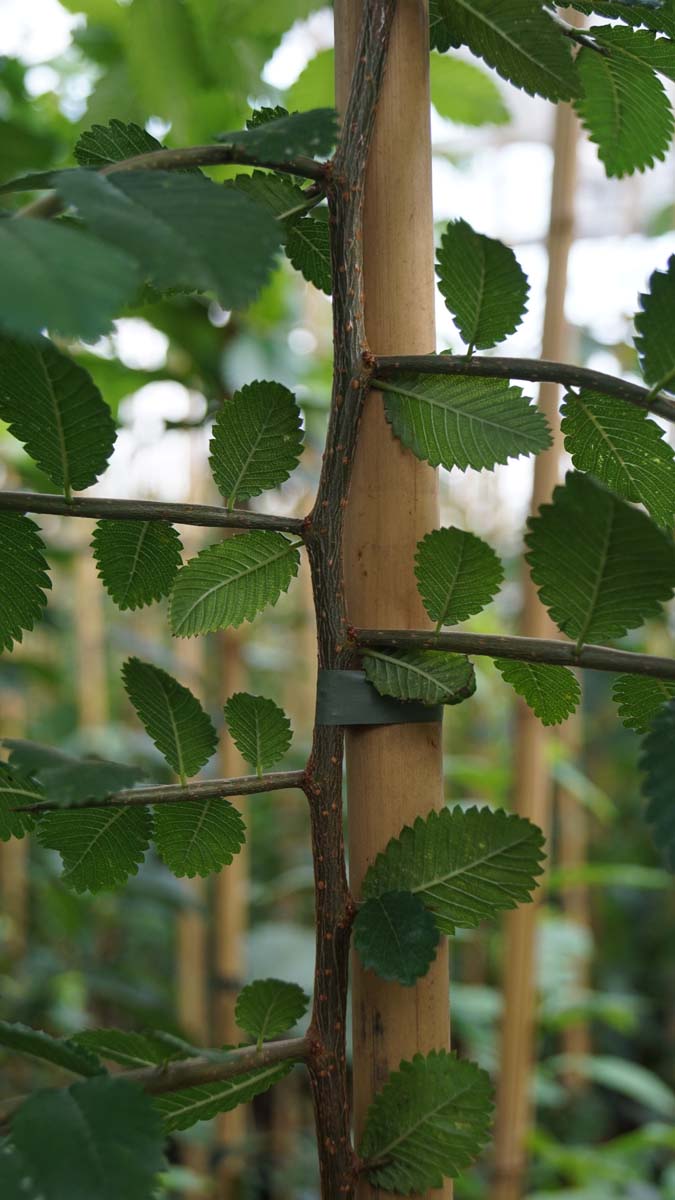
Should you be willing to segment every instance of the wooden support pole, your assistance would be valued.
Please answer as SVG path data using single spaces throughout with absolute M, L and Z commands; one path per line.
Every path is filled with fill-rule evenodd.
M 524 1193 L 526 1165 L 526 1139 L 531 1117 L 531 1073 L 534 1055 L 536 1011 L 535 951 L 537 902 L 508 913 L 505 922 L 504 965 L 504 1013 L 497 1101 L 494 1182 L 491 1200 L 519 1200 Z M 577 120 L 571 108 L 561 104 L 556 111 L 554 138 L 554 163 L 548 244 L 549 262 L 542 345 L 543 358 L 563 357 L 567 339 L 564 311 L 568 257 L 573 235 L 576 172 Z M 536 823 L 548 834 L 550 822 L 551 785 L 547 756 L 549 734 L 522 700 L 516 701 L 516 737 L 514 761 L 515 811 Z M 531 510 L 535 512 L 548 500 L 558 480 L 561 446 L 558 385 L 544 382 L 539 391 L 539 403 L 548 420 L 555 438 L 552 447 L 535 459 Z M 548 638 L 557 632 L 540 601 L 527 569 L 523 573 L 523 608 L 520 631 L 524 636 Z
M 428 16 L 425 0 L 398 0 L 366 179 L 363 235 L 365 318 L 369 347 L 376 354 L 428 353 L 435 348 L 434 311 L 435 290 L 431 183 Z M 345 524 L 345 589 L 348 620 L 358 625 L 429 627 L 413 571 L 416 542 L 438 523 L 437 473 L 409 453 L 393 437 L 384 416 L 381 393 L 371 391 L 364 408 Z M 351 885 L 357 897 L 365 870 L 389 839 L 418 816 L 442 804 L 441 727 L 435 724 L 403 725 L 351 730 L 346 738 Z M 448 947 L 443 941 L 429 974 L 414 989 L 384 982 L 353 960 L 353 1026 L 354 1118 L 357 1141 L 372 1097 L 404 1058 L 449 1045 Z M 337 105 L 343 111 L 349 83 L 362 0 L 335 0 Z M 381 1195 L 363 1179 L 357 1190 L 359 1200 Z M 431 1196 L 450 1197 L 450 1183 Z

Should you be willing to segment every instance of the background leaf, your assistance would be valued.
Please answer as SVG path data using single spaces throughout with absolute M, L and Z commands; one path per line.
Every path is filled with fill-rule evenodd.
M 275 119 L 256 124 L 250 129 L 218 134 L 218 141 L 241 147 L 261 160 L 284 161 L 301 155 L 319 157 L 327 156 L 334 147 L 337 135 L 337 115 L 333 108 L 323 108 L 280 116 Z
M 0 293 L 0 329 L 33 338 L 47 328 L 66 337 L 93 339 L 110 331 L 113 317 L 135 292 L 139 279 L 135 258 L 82 232 L 59 223 L 28 219 L 0 221 L 0 259 L 3 265 L 3 287 Z
M 150 1100 L 138 1086 L 128 1081 L 101 1076 L 72 1086 L 66 1091 L 40 1091 L 31 1096 L 13 1116 L 11 1139 L 23 1159 L 40 1194 L 46 1197 L 86 1197 L 90 1200 L 112 1200 L 123 1195 L 126 1200 L 146 1200 L 155 1188 L 158 1174 L 164 1165 L 163 1142 L 160 1124 Z
M 526 557 L 541 598 L 559 628 L 579 644 L 619 637 L 660 611 L 660 603 L 669 599 L 675 587 L 675 548 L 644 514 L 616 497 L 585 475 L 569 472 L 563 485 L 554 490 L 552 503 L 541 507 L 537 516 L 529 519 L 526 542 L 530 550 Z
M 270 699 L 241 692 L 229 698 L 224 707 L 225 717 L 230 734 L 245 761 L 261 775 L 264 770 L 276 764 L 288 751 L 292 738 L 291 725 L 283 710 Z
M 148 734 L 165 759 L 182 781 L 198 772 L 216 750 L 217 734 L 210 719 L 190 690 L 162 669 L 132 657 L 124 665 L 122 672 L 125 689 Z
M 4 569 L 0 575 L 0 649 L 11 650 L 14 642 L 21 642 L 23 631 L 31 630 L 42 615 L 42 611 L 47 602 L 45 592 L 52 587 L 47 573 L 48 565 L 42 553 L 44 545 L 38 533 L 38 526 L 24 514 L 0 512 L 0 561 L 11 566 L 11 571 Z
M 380 694 L 406 701 L 419 701 L 426 705 L 449 704 L 458 704 L 475 693 L 476 684 L 473 666 L 465 656 L 430 650 L 414 650 L 382 651 L 367 650 L 363 652 L 363 665 L 366 676 Z
M 164 1038 L 151 1031 L 135 1032 L 113 1028 L 87 1029 L 74 1035 L 70 1041 L 103 1059 L 131 1069 L 156 1066 L 188 1056 L 189 1050 L 172 1049 Z
M 45 848 L 58 850 L 62 858 L 64 882 L 78 892 L 110 890 L 121 886 L 130 875 L 135 875 L 149 845 L 152 832 L 151 816 L 147 808 L 139 807 L 116 807 L 68 812 L 47 812 L 41 817 L 38 828 L 38 839 Z
M 231 863 L 233 858 L 240 850 L 245 840 L 245 825 L 238 811 L 225 799 L 216 798 L 200 801 L 187 800 L 181 803 L 156 806 L 154 813 L 154 833 L 158 853 L 174 875 L 193 877 L 197 875 L 204 877 Z
M 655 843 L 662 855 L 669 870 L 675 871 L 675 701 L 671 700 L 658 712 L 642 742 L 640 766 L 644 773 L 643 792 L 647 800 L 646 819 L 652 830 Z
M 366 873 L 362 887 L 363 898 L 367 899 L 392 891 L 414 892 L 435 915 L 439 930 L 452 934 L 459 927 L 473 928 L 499 911 L 529 900 L 541 868 L 543 837 L 541 831 L 527 820 L 498 810 L 457 808 L 430 812 L 426 818 L 418 817 L 412 827 L 406 826 L 398 837 L 391 840 Z
M 140 126 L 132 122 L 126 123 L 114 118 L 107 125 L 95 124 L 80 135 L 74 149 L 74 157 L 80 166 L 99 169 L 107 165 L 142 154 L 153 152 L 162 149 L 162 143 Z
M 478 1155 L 489 1135 L 492 1093 L 489 1076 L 473 1063 L 458 1060 L 454 1054 L 441 1049 L 424 1056 L 418 1053 L 411 1062 L 402 1062 L 398 1071 L 392 1074 L 369 1108 L 359 1151 L 360 1157 L 364 1159 L 369 1181 L 373 1186 L 405 1195 L 441 1186 L 444 1178 L 454 1177 Z
M 579 684 L 573 672 L 566 667 L 536 663 L 528 663 L 504 659 L 495 659 L 495 665 L 503 677 L 526 702 L 543 724 L 548 726 L 561 723 L 576 710 L 581 698 L 581 693 Z
M 253 497 L 284 482 L 296 467 L 302 450 L 303 439 L 300 412 L 292 392 L 281 384 L 269 381 L 256 381 L 243 387 L 221 405 L 214 424 L 210 446 L 210 465 L 216 484 L 232 509 L 239 500 Z
M 523 394 L 521 389 L 499 380 L 408 374 L 397 374 L 395 380 L 373 382 L 384 394 L 385 413 L 396 437 L 418 457 L 436 466 L 482 469 L 491 469 L 511 458 L 538 452 L 550 445 L 550 433 L 544 416 Z
M 427 612 L 431 619 L 437 622 L 437 630 L 443 625 L 456 624 L 481 611 L 494 597 L 503 579 L 503 570 L 500 560 L 490 546 L 477 536 L 452 526 L 431 531 L 417 545 L 415 572 L 419 590 Z
M 529 289 L 527 279 L 512 250 L 500 241 L 478 233 L 464 220 L 456 220 L 448 223 L 442 236 L 436 264 L 439 289 L 465 343 L 473 350 L 491 348 L 515 330 L 521 322 L 525 311 Z
M 275 604 L 281 594 L 287 590 L 299 567 L 299 555 L 296 547 L 278 532 L 252 531 L 207 547 L 182 567 L 175 581 L 170 598 L 170 625 L 175 636 L 188 637 L 232 626 L 237 627 L 245 620 L 253 620 L 256 614 L 269 604 Z
M 440 116 L 458 123 L 473 126 L 488 124 L 502 125 L 509 122 L 510 117 L 499 90 L 490 76 L 475 65 L 456 57 L 432 53 L 430 60 L 430 82 L 432 103 Z
M 569 100 L 578 89 L 570 45 L 538 0 L 443 0 L 431 0 L 430 9 L 431 43 L 441 51 L 463 44 L 497 70 L 501 76 L 531 95 L 540 95 L 552 100 Z
M 581 390 L 578 395 L 568 392 L 562 409 L 563 417 L 561 426 L 568 451 L 576 468 L 594 475 L 613 491 L 628 500 L 642 502 L 659 525 L 671 529 L 675 512 L 675 454 L 664 438 L 662 429 L 642 411 L 631 405 L 591 391 Z
M 636 344 L 644 377 L 647 383 L 653 385 L 654 392 L 670 386 L 675 378 L 675 344 L 671 335 L 675 314 L 675 254 L 669 258 L 666 272 L 654 271 L 649 279 L 649 292 L 640 296 L 641 309 L 635 316 Z
M 301 987 L 294 983 L 270 978 L 262 980 L 255 980 L 242 989 L 237 999 L 235 1009 L 235 1018 L 237 1025 L 247 1033 L 260 1047 L 264 1041 L 268 1041 L 293 1028 L 306 1012 L 309 1005 L 309 999 Z
M 432 916 L 418 897 L 408 892 L 390 892 L 366 901 L 359 909 L 353 927 L 354 945 L 364 966 L 374 971 L 383 979 L 397 982 L 405 986 L 413 986 L 418 979 L 426 974 L 436 954 L 439 932 Z
M 673 134 L 673 116 L 668 98 L 661 83 L 653 71 L 626 57 L 612 54 L 600 54 L 588 48 L 581 48 L 576 61 L 582 85 L 582 92 L 575 102 L 575 107 L 590 138 L 598 147 L 598 154 L 609 177 L 619 177 L 654 166 L 656 160 L 664 159 Z
M 0 339 L 0 418 L 8 423 L 10 432 L 24 444 L 27 452 L 45 474 L 69 496 L 72 489 L 83 489 L 93 484 L 106 467 L 114 446 L 116 431 L 110 411 L 88 372 L 59 351 L 44 337 L 32 344 Z
M 7 842 L 11 837 L 21 838 L 33 829 L 35 823 L 31 814 L 12 811 L 15 807 L 26 806 L 41 802 L 45 797 L 41 785 L 27 775 L 13 769 L 6 763 L 0 761 L 0 841 Z
M 214 292 L 224 309 L 243 308 L 255 297 L 270 276 L 281 240 L 280 227 L 268 209 L 235 189 L 223 189 L 202 175 L 154 170 L 121 171 L 107 177 L 85 170 L 61 176 L 58 190 L 76 209 L 93 232 L 131 254 L 140 265 L 146 278 L 158 288 L 185 287 Z
M 182 543 L 174 527 L 163 521 L 124 521 L 102 520 L 97 523 L 93 536 L 92 547 L 99 575 L 107 591 L 121 610 L 137 609 L 153 602 L 168 594 L 181 562 Z
M 612 696 L 618 707 L 619 716 L 624 725 L 641 733 L 647 732 L 653 720 L 666 702 L 675 696 L 675 681 L 632 675 L 623 675 L 616 679 L 613 688 Z

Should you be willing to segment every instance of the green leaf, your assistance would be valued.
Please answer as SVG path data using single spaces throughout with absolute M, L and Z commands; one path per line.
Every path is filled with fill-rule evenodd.
M 481 469 L 491 469 L 513 457 L 540 452 L 552 443 L 545 417 L 523 394 L 521 389 L 500 380 L 433 375 L 401 374 L 394 380 L 373 382 L 384 394 L 385 412 L 395 435 L 418 457 L 436 466 Z
M 178 534 L 174 527 L 164 521 L 128 521 L 102 520 L 97 523 L 92 540 L 92 547 L 99 575 L 107 591 L 121 610 L 141 608 L 167 595 L 180 565 L 182 545 Z
M 7 842 L 11 837 L 20 838 L 33 829 L 35 822 L 30 814 L 11 811 L 17 807 L 26 806 L 41 802 L 46 798 L 41 785 L 27 775 L 14 770 L 4 762 L 0 762 L 0 841 Z
M 116 431 L 109 409 L 88 372 L 43 337 L 33 344 L 0 339 L 0 418 L 8 423 L 10 433 L 21 441 L 40 469 L 69 497 L 73 489 L 83 489 L 93 484 L 106 467 L 114 446 Z
M 409 1062 L 402 1062 L 375 1098 L 368 1111 L 359 1151 L 371 1186 L 405 1195 L 443 1186 L 443 1178 L 454 1177 L 476 1158 L 489 1136 L 492 1092 L 489 1076 L 472 1062 L 458 1060 L 455 1054 L 440 1050 L 424 1055 L 418 1054 Z
M 474 65 L 457 58 L 432 53 L 430 63 L 431 101 L 440 116 L 458 123 L 473 126 L 488 124 L 503 125 L 510 121 L 509 113 L 504 104 L 499 90 L 490 76 Z
M 675 79 L 675 46 L 671 38 L 658 36 L 651 30 L 645 29 L 635 30 L 620 26 L 594 26 L 587 31 L 601 47 L 607 47 L 613 57 L 620 59 L 624 58 L 652 69 L 672 80 Z
M 651 29 L 668 31 L 668 26 L 672 22 L 672 33 L 675 34 L 675 17 L 671 15 L 672 7 L 671 0 L 633 0 L 615 1 L 609 0 L 571 0 L 570 7 L 589 15 L 595 14 L 620 19 L 628 24 L 638 26 L 646 23 Z
M 263 161 L 281 162 L 303 155 L 323 157 L 328 155 L 335 145 L 337 134 L 337 114 L 333 108 L 321 108 L 303 112 L 288 114 L 260 123 L 246 130 L 221 133 L 216 140 L 239 147 Z
M 658 524 L 671 529 L 675 513 L 675 456 L 660 427 L 644 412 L 634 406 L 591 391 L 581 390 L 579 394 L 569 393 L 564 397 L 562 428 L 566 447 L 577 470 L 589 472 L 626 500 L 642 502 Z
M 554 101 L 571 99 L 578 89 L 570 43 L 538 0 L 431 0 L 430 9 L 431 42 L 440 51 L 463 44 L 497 70 L 501 76 L 531 95 L 540 95 Z
M 21 513 L 0 513 L 0 562 L 11 565 L 11 570 L 3 570 L 0 577 L 0 650 L 11 650 L 14 642 L 21 642 L 23 631 L 30 631 L 42 615 L 42 610 L 47 602 L 45 591 L 51 588 L 51 582 L 47 574 L 48 565 L 43 555 L 44 545 L 38 533 L 38 525 Z
M 501 659 L 495 659 L 495 665 L 503 677 L 526 702 L 543 724 L 547 726 L 561 723 L 576 710 L 581 698 L 579 684 L 573 672 L 566 667 Z
M 251 982 L 239 993 L 235 1008 L 235 1018 L 237 1025 L 249 1035 L 261 1047 L 264 1041 L 268 1041 L 293 1028 L 306 1012 L 310 1001 L 301 987 L 295 983 L 269 978 Z
M 186 1129 L 200 1121 L 209 1120 L 220 1113 L 230 1111 L 241 1104 L 246 1104 L 288 1075 L 294 1066 L 293 1062 L 285 1062 L 279 1065 L 260 1068 L 245 1075 L 219 1082 L 206 1084 L 177 1092 L 161 1094 L 153 1097 L 153 1102 L 163 1119 L 165 1133 Z
M 675 682 L 661 679 L 634 675 L 624 675 L 617 678 L 613 687 L 612 697 L 617 705 L 620 718 L 625 726 L 641 733 L 647 732 L 653 720 L 667 701 L 675 696 Z
M 669 599 L 675 588 L 675 546 L 643 513 L 617 498 L 587 476 L 569 472 L 563 485 L 554 490 L 552 503 L 541 507 L 537 516 L 529 519 L 526 542 L 530 550 L 526 557 L 541 598 L 558 627 L 580 646 L 584 643 L 620 637 L 660 611 L 661 603 Z
M 234 694 L 226 703 L 224 709 L 228 729 L 240 753 L 247 763 L 255 769 L 258 775 L 278 762 L 288 751 L 292 738 L 291 725 L 283 710 L 270 699 L 242 692 Z
M 44 797 L 52 804 L 62 807 L 76 807 L 90 800 L 101 799 L 119 790 L 132 787 L 146 775 L 143 768 L 99 759 L 79 759 L 34 743 L 9 740 L 8 744 L 13 747 L 9 765 L 18 767 L 37 777 L 44 792 Z
M 473 666 L 465 656 L 438 651 L 414 650 L 383 651 L 367 650 L 363 652 L 364 673 L 380 694 L 407 701 L 418 701 L 428 705 L 446 704 L 453 705 L 469 698 L 475 692 L 476 684 Z
M 279 225 L 269 210 L 237 190 L 219 187 L 204 176 L 155 170 L 122 171 L 106 176 L 83 170 L 61 177 L 58 190 L 76 209 L 93 232 L 132 254 L 141 266 L 146 279 L 159 289 L 187 287 L 215 293 L 224 309 L 243 308 L 254 298 L 269 278 L 281 240 Z
M 675 700 L 670 700 L 657 714 L 642 742 L 640 766 L 644 774 L 642 789 L 647 800 L 646 819 L 652 830 L 654 841 L 664 858 L 667 868 L 675 873 Z
M 235 189 L 254 201 L 268 208 L 277 220 L 284 221 L 306 210 L 308 203 L 305 193 L 287 176 L 267 171 L 255 170 L 249 175 L 237 175 L 234 179 L 225 181 L 222 186 L 226 189 Z
M 610 1055 L 572 1054 L 560 1054 L 549 1060 L 549 1064 L 562 1071 L 577 1073 L 602 1086 L 627 1096 L 636 1103 L 651 1109 L 664 1119 L 672 1121 L 675 1116 L 675 1092 L 657 1075 L 640 1064 Z
M 245 825 L 238 811 L 224 797 L 198 801 L 190 799 L 178 804 L 156 806 L 154 816 L 155 840 L 158 853 L 174 875 L 193 877 L 197 875 L 204 877 L 229 864 L 245 842 Z
M 238 501 L 253 497 L 284 482 L 296 467 L 302 450 L 303 440 L 300 412 L 292 392 L 280 383 L 268 381 L 255 381 L 238 390 L 232 398 L 224 401 L 217 414 L 210 443 L 210 465 L 216 484 L 231 509 Z
M 286 239 L 286 253 L 293 266 L 303 274 L 304 278 L 326 294 L 331 295 L 332 290 L 330 238 L 326 209 L 319 209 L 315 213 L 304 216 L 289 224 Z
M 287 92 L 286 103 L 289 110 L 303 110 L 320 107 L 335 107 L 335 58 L 334 49 L 323 49 L 309 61 Z
M 181 568 L 173 586 L 170 602 L 170 624 L 174 636 L 188 637 L 232 626 L 237 627 L 245 620 L 251 621 L 265 606 L 275 604 L 281 594 L 287 590 L 299 567 L 299 555 L 296 546 L 279 533 L 255 530 L 207 547 Z
M 431 619 L 437 622 L 437 628 L 458 623 L 479 612 L 493 599 L 503 579 L 503 569 L 498 557 L 489 545 L 476 536 L 454 527 L 448 527 L 431 531 L 417 545 L 415 573 L 425 608 Z
M 432 916 L 418 897 L 408 892 L 390 892 L 366 901 L 359 909 L 353 927 L 354 944 L 364 967 L 374 971 L 383 979 L 397 982 L 405 986 L 413 986 L 419 978 L 425 975 L 435 957 L 439 936 L 439 931 Z
M 217 744 L 217 734 L 209 717 L 191 691 L 162 669 L 132 657 L 123 666 L 122 675 L 126 692 L 152 741 L 182 782 L 199 771 L 213 754 Z
M 137 1085 L 125 1080 L 102 1076 L 71 1086 L 67 1091 L 45 1090 L 33 1094 L 12 1117 L 11 1141 L 24 1161 L 39 1194 L 50 1200 L 75 1199 L 98 1200 L 146 1200 L 154 1193 L 158 1175 L 164 1164 L 162 1131 L 151 1101 Z
M 89 1077 L 101 1074 L 103 1069 L 96 1053 L 84 1047 L 80 1047 L 65 1039 L 55 1037 L 41 1030 L 19 1023 L 0 1021 L 0 1045 L 17 1053 L 34 1057 L 75 1074 Z
M 44 847 L 59 851 L 63 863 L 63 880 L 77 892 L 110 890 L 121 886 L 130 875 L 135 875 L 149 845 L 152 833 L 152 821 L 147 807 L 115 807 L 67 812 L 47 812 L 41 817 L 38 827 L 38 839 Z
M 131 1069 L 145 1067 L 160 1066 L 167 1062 L 188 1056 L 188 1050 L 171 1049 L 162 1038 L 149 1031 L 141 1033 L 113 1028 L 87 1029 L 74 1035 L 70 1041 L 103 1059 Z
M 80 135 L 74 149 L 74 156 L 80 167 L 91 167 L 99 169 L 109 164 L 162 149 L 162 143 L 141 127 L 134 123 L 126 123 L 114 118 L 106 125 L 95 124 Z
M 476 233 L 465 220 L 456 220 L 448 223 L 442 236 L 436 264 L 440 290 L 465 343 L 473 350 L 491 348 L 515 330 L 521 324 L 526 307 L 529 290 L 527 278 L 511 249 L 498 240 Z
M 675 378 L 675 342 L 672 337 L 673 322 L 675 318 L 675 254 L 669 258 L 666 272 L 654 271 L 649 280 L 649 292 L 639 296 L 641 309 L 635 316 L 636 339 L 635 344 L 639 355 L 642 372 L 647 383 L 653 385 L 652 390 L 656 393 L 664 387 L 670 388 Z
M 110 331 L 113 317 L 135 293 L 139 280 L 137 262 L 126 253 L 85 233 L 58 222 L 28 219 L 0 220 L 0 260 L 3 265 L 3 286 L 0 295 L 0 329 L 32 338 L 42 333 L 45 327 L 66 337 L 93 339 Z
M 583 90 L 574 105 L 590 138 L 598 147 L 598 154 L 609 177 L 619 177 L 654 166 L 656 160 L 665 158 L 673 133 L 673 116 L 668 98 L 660 81 L 652 71 L 625 56 L 605 55 L 583 47 L 576 59 Z
M 415 893 L 435 915 L 439 930 L 451 934 L 459 927 L 473 928 L 499 911 L 529 900 L 541 868 L 543 837 L 541 831 L 527 820 L 498 810 L 457 808 L 431 812 L 426 818 L 418 817 L 413 827 L 405 826 L 398 838 L 393 838 L 367 871 L 362 888 L 364 900 L 393 891 L 407 891 Z

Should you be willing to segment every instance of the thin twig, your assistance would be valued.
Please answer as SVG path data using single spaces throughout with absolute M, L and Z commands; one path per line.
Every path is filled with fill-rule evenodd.
M 573 387 L 582 387 L 626 401 L 640 408 L 651 411 L 671 421 L 675 421 L 675 399 L 664 395 L 653 396 L 648 389 L 611 375 L 575 365 L 536 359 L 478 356 L 470 359 L 456 355 L 429 355 L 425 356 L 398 356 L 376 357 L 375 372 L 387 380 L 402 372 L 508 379 L 513 378 L 535 382 L 551 382 Z
M 155 1067 L 138 1069 L 121 1072 L 115 1076 L 139 1085 L 148 1094 L 157 1095 L 237 1078 L 253 1070 L 270 1067 L 290 1061 L 305 1062 L 310 1055 L 312 1048 L 311 1038 L 305 1036 L 267 1043 L 259 1049 L 255 1046 L 248 1046 L 233 1050 L 222 1058 L 196 1057 Z M 0 1108 L 0 1126 L 5 1126 L 15 1112 L 29 1097 L 25 1095 L 19 1095 L 4 1102 Z
M 259 513 L 246 510 L 227 510 L 218 506 L 170 503 L 140 500 L 124 500 L 96 497 L 76 497 L 70 500 L 60 495 L 13 491 L 0 491 L 0 510 L 115 520 L 166 521 L 174 524 L 207 527 L 283 531 L 304 537 L 305 524 L 301 518 Z
M 442 650 L 472 655 L 554 665 L 564 665 L 602 671 L 649 676 L 675 681 L 675 659 L 653 656 L 608 647 L 586 644 L 578 651 L 573 643 L 556 640 L 514 636 L 504 636 L 458 631 L 435 633 L 418 630 L 385 630 L 358 629 L 350 631 L 353 643 L 362 648 L 417 649 Z
M 282 161 L 275 161 L 249 153 L 241 146 L 222 144 L 173 149 L 162 149 L 135 156 L 106 165 L 98 173 L 103 175 L 132 170 L 179 170 L 196 166 L 233 165 L 257 166 L 313 180 L 320 183 L 325 182 L 328 165 L 303 156 Z M 64 209 L 64 202 L 55 190 L 19 210 L 14 216 L 46 219 L 57 215 Z
M 36 813 L 51 811 L 68 811 L 97 808 L 116 808 L 174 804 L 247 795 L 296 788 L 304 790 L 305 771 L 287 771 L 266 774 L 200 781 L 183 786 L 178 784 L 161 786 L 152 786 L 121 790 L 105 797 L 69 805 L 64 805 L 45 800 L 29 806 L 16 807 L 13 811 Z

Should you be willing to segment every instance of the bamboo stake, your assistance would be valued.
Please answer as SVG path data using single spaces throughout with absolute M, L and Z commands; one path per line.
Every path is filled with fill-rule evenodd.
M 505 923 L 504 960 L 504 1010 L 500 1072 L 498 1085 L 493 1200 L 519 1200 L 523 1194 L 526 1165 L 526 1137 L 531 1118 L 530 1089 L 534 1051 L 536 994 L 535 971 L 535 942 L 538 904 L 534 903 L 508 914 Z M 554 162 L 548 243 L 549 262 L 542 345 L 543 358 L 557 358 L 563 356 L 567 337 L 564 313 L 568 257 L 573 235 L 578 125 L 571 107 L 559 104 L 555 115 Z M 547 758 L 548 733 L 521 699 L 516 704 L 516 738 L 514 762 L 515 810 L 549 832 L 551 791 Z M 554 445 L 535 460 L 531 509 L 534 513 L 549 497 L 558 480 L 561 446 L 558 407 L 558 385 L 544 382 L 539 391 L 539 403 L 554 432 Z M 528 571 L 524 569 L 521 632 L 530 637 L 551 637 L 555 629 L 539 598 Z
M 373 353 L 427 353 L 434 349 L 434 300 L 429 81 L 428 16 L 424 0 L 400 0 L 395 18 L 366 180 L 363 238 L 366 330 Z M 365 403 L 345 524 L 345 591 L 349 621 L 362 625 L 427 627 L 427 618 L 416 587 L 413 567 L 416 542 L 438 523 L 437 474 L 404 449 L 393 437 L 384 417 L 381 393 L 371 392 Z M 352 887 L 357 896 L 366 867 L 402 827 L 442 803 L 441 726 L 405 724 L 349 731 L 347 737 L 349 836 Z M 402 1059 L 449 1044 L 448 949 L 444 942 L 428 975 L 413 990 L 386 983 L 362 969 L 356 955 L 353 962 L 353 1050 L 355 1131 L 358 1139 L 371 1098 Z M 339 109 L 344 109 L 362 0 L 339 0 L 335 5 L 336 55 L 336 92 Z M 381 1194 L 362 1178 L 356 1191 L 360 1200 Z M 450 1197 L 450 1183 L 431 1196 Z

